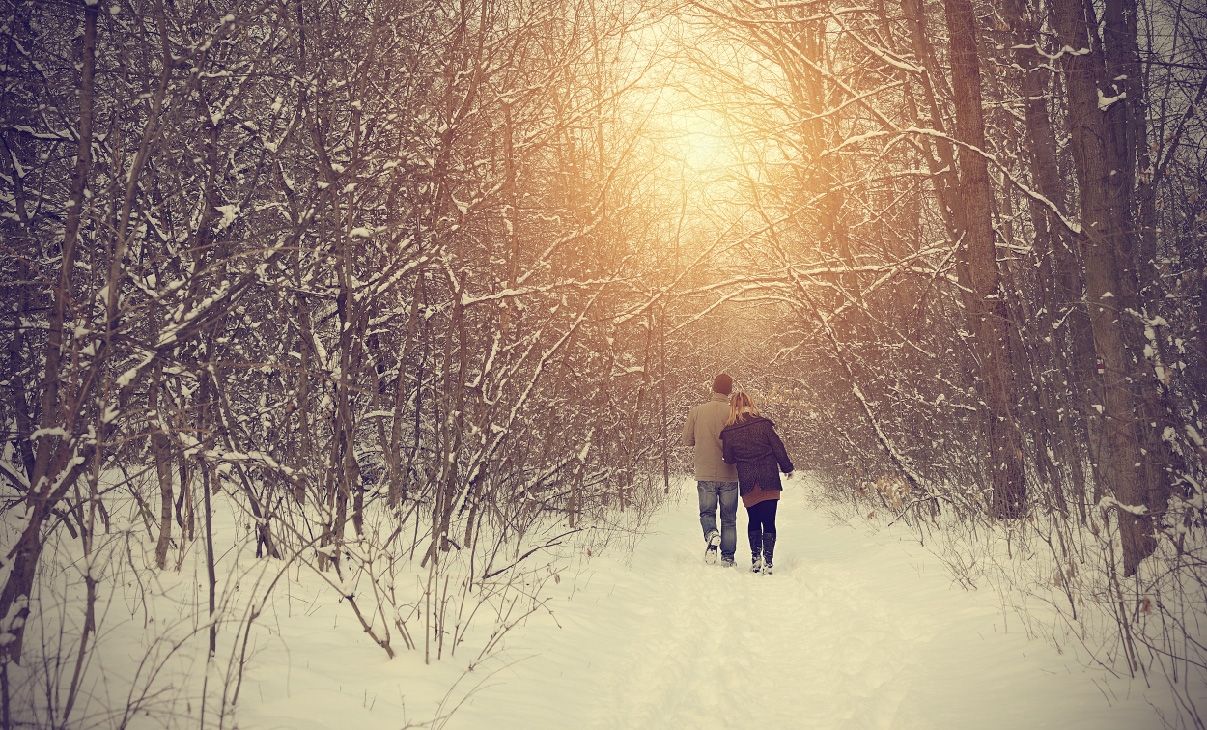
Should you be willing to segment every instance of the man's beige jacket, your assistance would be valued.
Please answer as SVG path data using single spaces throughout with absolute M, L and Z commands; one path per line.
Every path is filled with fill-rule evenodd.
M 694 473 L 696 481 L 738 482 L 736 465 L 724 464 L 722 457 L 722 446 L 719 435 L 729 414 L 729 396 L 713 392 L 709 402 L 695 406 L 690 410 L 684 430 L 683 437 L 685 446 L 694 446 Z

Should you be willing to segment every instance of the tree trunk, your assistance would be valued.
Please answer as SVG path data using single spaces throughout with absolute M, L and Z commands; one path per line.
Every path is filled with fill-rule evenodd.
M 961 224 L 967 252 L 967 264 L 972 291 L 969 315 L 986 401 L 988 464 L 993 489 L 991 515 L 1000 518 L 1021 517 L 1025 507 L 1025 483 L 1023 478 L 1021 437 L 1016 423 L 1015 410 L 1016 399 L 1009 341 L 1005 293 L 1001 288 L 992 221 L 992 192 L 987 161 L 981 151 L 986 147 L 975 21 L 970 0 L 943 0 L 950 39 L 951 71 L 956 119 L 956 137 L 961 143 L 958 154 L 961 177 L 960 197 L 963 203 L 956 216 Z
M 0 664 L 19 663 L 26 620 L 30 611 L 29 602 L 43 545 L 42 526 L 50 511 L 71 486 L 95 452 L 95 444 L 82 447 L 75 454 L 77 441 L 72 437 L 47 434 L 38 437 L 34 467 L 29 479 L 26 511 L 27 521 L 21 535 L 10 551 L 0 557 L 0 565 L 8 575 L 0 589 L 0 632 L 12 634 L 14 638 L 0 647 Z M 80 67 L 78 142 L 70 192 L 70 204 L 64 232 L 58 281 L 48 329 L 41 427 L 45 431 L 60 430 L 78 416 L 59 402 L 64 328 L 69 311 L 81 217 L 85 203 L 85 192 L 92 159 L 94 83 L 99 5 L 85 3 Z M 76 392 L 83 399 L 90 389 L 81 385 Z
M 173 482 L 172 457 L 170 441 L 167 431 L 168 420 L 165 405 L 160 397 L 162 378 L 162 363 L 156 363 L 149 395 L 149 409 L 156 413 L 151 435 L 153 457 L 157 479 L 161 495 L 161 509 L 158 539 L 155 550 L 155 561 L 158 569 L 163 570 L 166 566 L 167 556 L 171 543 L 173 499 Z
M 1108 73 L 1093 7 L 1087 2 L 1055 3 L 1052 10 L 1060 45 L 1073 50 L 1060 55 L 1068 92 L 1070 133 L 1079 186 L 1082 224 L 1081 247 L 1095 352 L 1103 370 L 1101 414 L 1102 447 L 1097 459 L 1099 473 L 1113 497 L 1124 505 L 1160 509 L 1159 497 L 1145 488 L 1145 473 L 1161 465 L 1147 463 L 1156 455 L 1141 450 L 1136 396 L 1132 384 L 1143 378 L 1137 352 L 1128 352 L 1128 300 L 1136 289 L 1124 279 L 1134 273 L 1129 262 L 1133 232 L 1130 222 L 1131 194 L 1120 171 L 1128 164 L 1125 148 L 1116 142 L 1117 127 L 1108 116 L 1111 86 L 1102 87 Z M 1118 509 L 1125 574 L 1133 574 L 1141 560 L 1155 550 L 1152 517 Z
M 1087 486 L 1083 466 L 1083 449 L 1085 426 L 1078 396 L 1082 385 L 1091 385 L 1094 372 L 1089 319 L 1084 305 L 1080 266 L 1073 237 L 1052 212 L 1032 199 L 1030 209 L 1035 238 L 1041 315 L 1039 320 L 1042 333 L 1051 333 L 1051 340 L 1040 340 L 1046 367 L 1053 375 L 1041 388 L 1052 405 L 1045 422 L 1060 425 L 1049 435 L 1056 463 L 1051 464 L 1054 479 L 1064 466 L 1068 468 L 1073 481 L 1071 487 L 1081 522 L 1085 521 L 1084 505 Z M 1053 71 L 1047 60 L 1040 61 L 1040 38 L 1032 18 L 1026 14 L 1025 0 L 1008 0 L 1006 10 L 1015 43 L 1013 57 L 1020 70 L 1028 161 L 1031 177 L 1039 192 L 1062 213 L 1068 214 L 1066 186 L 1061 177 L 1056 158 L 1056 141 L 1047 105 Z

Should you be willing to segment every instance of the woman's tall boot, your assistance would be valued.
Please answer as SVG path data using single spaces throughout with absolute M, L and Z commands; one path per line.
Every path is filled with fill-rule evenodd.
M 769 575 L 773 573 L 773 556 L 776 539 L 776 533 L 764 532 L 762 535 L 762 554 L 763 564 L 761 573 Z
M 748 529 L 748 537 L 752 554 L 752 560 L 751 573 L 759 573 L 763 568 L 763 559 L 762 555 L 763 543 L 763 537 L 761 529 Z

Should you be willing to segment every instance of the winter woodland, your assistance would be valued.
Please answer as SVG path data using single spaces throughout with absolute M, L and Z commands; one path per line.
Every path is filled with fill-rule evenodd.
M 1159 693 L 1151 727 L 1207 728 L 1207 123 L 1207 9 L 1182 0 L 689 0 L 2 0 L 0 44 L 0 394 L 0 725 L 6 728 L 283 726 L 241 720 L 250 677 L 278 659 L 282 676 L 335 656 L 341 644 L 369 641 L 376 668 L 415 664 L 412 714 L 385 727 L 453 724 L 509 642 L 566 590 L 559 564 L 625 554 L 690 489 L 682 419 L 723 369 L 770 414 L 813 490 L 791 506 L 908 534 L 946 566 L 954 592 L 992 586 L 1017 625 L 1112 681 Z M 756 587 L 771 602 L 770 580 L 809 584 L 787 553 L 779 573 Z M 689 511 L 672 529 L 684 550 L 703 548 Z M 332 651 L 306 655 L 300 627 Z M 361 674 L 329 668 L 344 691 Z M 734 601 L 747 586 L 733 582 L 717 600 Z

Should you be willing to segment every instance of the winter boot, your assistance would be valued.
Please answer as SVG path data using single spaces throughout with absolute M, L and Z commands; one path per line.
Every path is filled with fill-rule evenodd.
M 748 536 L 752 554 L 752 561 L 751 572 L 756 574 L 761 572 L 764 566 L 762 550 L 763 541 L 761 530 L 748 530 Z
M 718 547 L 721 541 L 720 533 L 716 530 L 711 530 L 706 539 L 707 544 L 704 558 L 705 564 L 716 564 L 718 559 Z
M 771 575 L 773 571 L 773 556 L 776 539 L 776 533 L 764 532 L 762 535 L 762 545 L 763 565 L 762 574 Z

